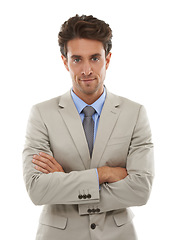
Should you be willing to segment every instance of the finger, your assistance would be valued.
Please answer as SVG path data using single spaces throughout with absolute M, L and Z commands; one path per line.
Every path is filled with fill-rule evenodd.
M 46 164 L 52 169 L 54 168 L 54 164 L 50 161 L 52 160 L 48 160 L 50 159 L 37 155 L 34 155 L 34 159 L 42 162 Z
M 47 164 L 41 161 L 34 159 L 33 158 L 32 162 L 39 167 L 40 167 L 48 171 L 48 172 L 52 172 L 52 171 L 51 167 Z
M 44 173 L 48 174 L 49 172 L 45 169 L 42 168 L 42 167 L 35 165 L 35 169 L 43 173 Z
M 36 159 L 45 163 L 49 165 L 48 166 L 51 168 L 51 172 L 56 172 L 54 171 L 60 172 L 64 172 L 64 171 L 62 167 L 54 158 L 54 157 L 51 156 L 43 152 L 38 153 L 41 155 L 34 155 L 34 159 Z
M 50 155 L 43 152 L 40 152 L 39 155 L 50 160 L 50 161 L 54 163 L 56 160 Z
M 39 155 L 45 158 L 45 159 L 49 159 L 51 163 L 52 162 L 54 165 L 56 170 L 64 171 L 63 170 L 63 169 L 61 165 L 55 160 L 55 158 L 43 152 L 38 153 L 41 154 Z M 52 167 L 52 165 L 50 164 L 51 169 Z

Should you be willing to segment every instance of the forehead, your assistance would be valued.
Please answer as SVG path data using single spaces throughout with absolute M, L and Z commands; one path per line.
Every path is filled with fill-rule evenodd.
M 90 56 L 97 53 L 98 54 L 105 55 L 105 51 L 102 42 L 95 40 L 85 39 L 81 39 L 77 38 L 77 39 L 70 40 L 67 44 L 67 55 L 71 56 L 72 55 L 89 56 Z

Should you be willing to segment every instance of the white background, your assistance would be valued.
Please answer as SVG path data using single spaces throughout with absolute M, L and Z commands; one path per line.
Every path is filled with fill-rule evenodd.
M 178 125 L 177 103 L 178 57 L 178 10 L 177 1 L 169 0 L 151 0 L 147 1 L 143 0 L 101 1 L 92 0 L 88 1 L 26 0 L 5 0 L 0 2 L 0 71 L 1 91 L 0 98 L 1 155 L 0 191 L 1 211 L 1 236 L 5 239 L 20 239 L 31 240 L 35 238 L 41 207 L 33 205 L 28 196 L 23 182 L 21 153 L 23 149 L 27 121 L 31 107 L 34 104 L 57 96 L 67 91 L 71 86 L 71 80 L 61 61 L 60 52 L 57 41 L 57 37 L 61 24 L 70 17 L 76 14 L 91 14 L 108 22 L 113 30 L 113 43 L 111 64 L 108 70 L 105 84 L 110 91 L 143 104 L 146 107 L 152 129 L 155 148 L 155 161 L 156 175 L 150 200 L 146 206 L 133 208 L 135 215 L 134 221 L 138 232 L 139 240 L 162 239 L 178 239 L 177 227 L 178 201 L 177 191 L 178 187 L 177 175 L 178 161 L 177 147 Z

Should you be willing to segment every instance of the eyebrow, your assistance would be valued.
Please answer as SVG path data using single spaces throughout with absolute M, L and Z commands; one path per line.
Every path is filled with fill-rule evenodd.
M 79 55 L 72 55 L 71 57 L 72 59 L 79 58 L 81 59 L 83 57 Z M 94 54 L 90 56 L 91 58 L 96 57 L 100 57 L 102 55 L 98 53 L 97 53 L 95 54 Z
M 101 57 L 101 54 L 97 53 L 92 55 L 91 54 L 91 58 L 96 57 Z
M 72 55 L 71 58 L 73 59 L 77 58 L 81 58 L 81 56 L 79 55 Z

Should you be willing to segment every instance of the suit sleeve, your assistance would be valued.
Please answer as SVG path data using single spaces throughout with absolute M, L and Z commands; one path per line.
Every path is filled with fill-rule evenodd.
M 99 202 L 99 189 L 97 175 L 95 169 L 86 170 L 82 171 L 73 171 L 69 173 L 58 172 L 46 174 L 42 173 L 38 171 L 34 168 L 34 164 L 32 163 L 33 155 L 37 154 L 41 151 L 53 156 L 53 154 L 50 148 L 50 144 L 47 127 L 43 121 L 37 106 L 36 105 L 32 108 L 27 127 L 26 136 L 26 140 L 23 153 L 23 173 L 27 191 L 33 203 L 37 205 L 52 204 L 74 204 L 95 203 Z
M 137 120 L 134 129 L 132 136 L 128 154 L 127 158 L 127 162 L 126 169 L 127 167 L 128 176 L 124 179 L 120 181 L 113 183 L 106 183 L 101 185 L 100 196 L 100 200 L 99 204 L 92 205 L 92 208 L 99 208 L 100 212 L 104 212 L 135 206 L 140 206 L 146 204 L 149 198 L 152 186 L 153 179 L 154 175 L 153 150 L 153 145 L 151 141 L 151 132 L 146 112 L 143 106 L 141 106 L 139 111 Z M 91 205 L 79 205 L 79 212 L 81 215 L 86 214 Z

